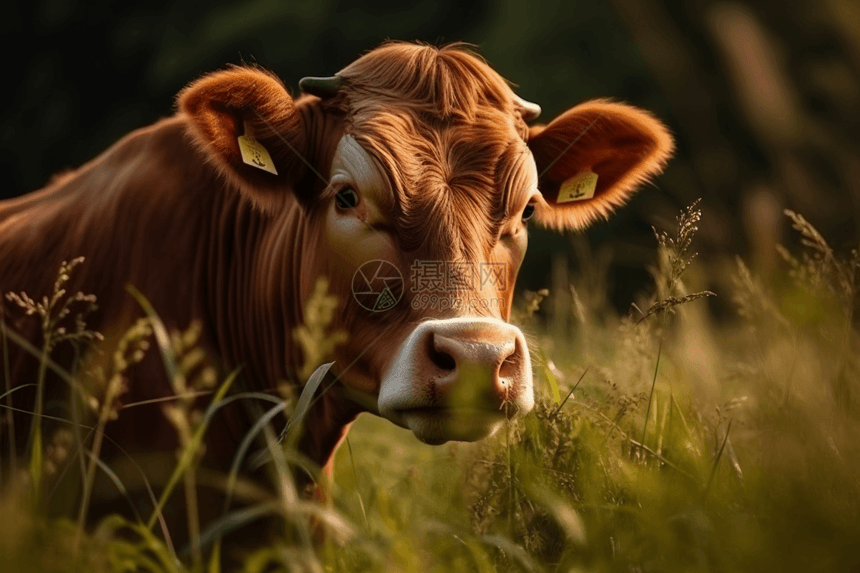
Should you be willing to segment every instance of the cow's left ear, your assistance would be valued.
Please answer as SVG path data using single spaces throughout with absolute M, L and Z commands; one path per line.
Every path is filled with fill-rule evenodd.
M 635 191 L 636 187 L 661 171 L 673 150 L 673 140 L 665 126 L 646 112 L 627 105 L 599 100 L 579 105 L 567 111 L 545 126 L 530 127 L 528 145 L 533 154 L 540 177 L 539 185 L 544 201 L 537 204 L 535 218 L 539 224 L 558 229 L 583 229 L 599 217 L 607 218 L 615 208 L 623 204 Z
M 301 176 L 304 166 L 299 154 L 305 152 L 306 140 L 303 120 L 286 88 L 276 76 L 258 68 L 237 67 L 209 74 L 188 85 L 177 96 L 178 111 L 190 117 L 188 132 L 213 165 L 215 165 L 226 179 L 252 200 L 255 205 L 266 211 L 274 211 L 284 203 L 294 182 Z

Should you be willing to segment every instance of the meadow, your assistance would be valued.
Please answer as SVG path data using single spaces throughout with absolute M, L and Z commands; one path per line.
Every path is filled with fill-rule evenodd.
M 694 255 L 701 206 L 693 204 L 678 215 L 677 228 L 655 231 L 658 259 L 647 262 L 655 282 L 622 316 L 609 307 L 601 265 L 585 266 L 569 279 L 569 288 L 522 293 L 513 321 L 529 334 L 537 396 L 534 410 L 483 442 L 427 446 L 386 420 L 362 414 L 337 453 L 326 505 L 303 501 L 285 475 L 295 456 L 276 446 L 276 430 L 258 428 L 280 472 L 279 498 L 265 498 L 205 529 L 194 518 L 200 441 L 217 401 L 228 399 L 232 378 L 217 381 L 195 348 L 196 332 L 168 333 L 141 296 L 147 316 L 128 332 L 99 384 L 87 386 L 69 376 L 82 403 L 93 402 L 87 426 L 71 425 L 65 448 L 89 454 L 71 457 L 81 485 L 75 518 L 49 519 L 40 512 L 41 484 L 52 458 L 40 447 L 0 496 L 0 571 L 227 571 L 220 534 L 251 525 L 259 515 L 275 515 L 285 530 L 277 542 L 239 557 L 242 571 L 860 571 L 860 360 L 856 315 L 859 252 L 836 252 L 802 216 L 787 210 L 798 247 L 778 247 L 779 263 L 766 277 L 755 274 L 741 258 L 727 255 L 717 264 L 701 265 Z M 160 507 L 171 503 L 170 493 L 183 487 L 189 499 L 188 537 L 200 540 L 204 550 L 187 552 L 161 539 L 156 512 L 133 520 L 111 515 L 94 530 L 83 530 L 89 494 L 97 472 L 107 471 L 97 460 L 105 427 L 123 411 L 116 402 L 125 372 L 147 352 L 161 352 L 178 398 L 164 409 L 183 447 Z M 71 339 L 83 345 L 97 338 L 81 321 L 76 331 L 55 332 L 53 318 L 95 302 L 62 294 L 62 277 L 74 272 L 74 262 L 62 270 L 54 295 L 39 302 L 19 294 L 15 302 L 42 318 L 47 337 L 39 354 Z M 310 325 L 309 345 L 326 346 L 322 298 L 314 314 L 322 324 Z M 308 393 L 293 400 L 272 402 L 269 412 L 284 408 L 301 419 Z M 214 403 L 207 412 L 195 411 L 189 392 L 214 391 Z M 717 297 L 731 311 L 717 317 L 709 306 Z M 22 343 L 3 325 L 3 346 Z M 238 492 L 242 484 L 231 476 L 225 487 Z M 319 369 L 305 388 L 312 391 L 321 378 Z M 33 426 L 34 443 L 43 443 L 37 424 Z

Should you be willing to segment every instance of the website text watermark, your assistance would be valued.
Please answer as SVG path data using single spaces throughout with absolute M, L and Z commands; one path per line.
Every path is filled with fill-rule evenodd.
M 503 296 L 477 296 L 477 293 L 495 292 L 502 293 L 507 292 L 509 279 L 507 263 L 501 262 L 448 261 L 440 260 L 423 260 L 415 259 L 409 269 L 410 304 L 413 309 L 438 310 L 469 308 L 474 310 L 500 308 L 505 304 Z M 385 260 L 373 260 L 365 263 L 354 273 L 352 284 L 352 293 L 357 303 L 365 309 L 375 312 L 383 312 L 394 308 L 404 296 L 406 288 L 403 275 L 397 266 Z

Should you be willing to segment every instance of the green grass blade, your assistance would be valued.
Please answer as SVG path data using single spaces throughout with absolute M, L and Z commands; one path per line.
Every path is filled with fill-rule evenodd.
M 220 561 L 221 547 L 221 542 L 220 537 L 214 541 L 207 569 L 207 573 L 221 573 Z M 203 541 L 201 536 L 201 548 L 203 545 Z
M 42 452 L 43 454 L 41 425 L 34 422 L 34 426 L 32 447 L 29 464 L 29 472 L 32 482 L 32 495 L 33 507 L 37 509 L 41 497 L 40 493 L 43 463 Z
M 286 403 L 282 402 L 269 410 L 255 422 L 251 429 L 246 433 L 234 457 L 230 470 L 226 487 L 227 493 L 225 501 L 224 509 L 225 513 L 228 509 L 232 499 L 232 493 L 235 487 L 238 476 L 239 468 L 252 442 L 269 422 L 286 407 Z
M 358 488 L 360 482 L 357 470 L 349 437 L 347 435 L 346 440 L 350 460 L 356 483 L 356 494 L 358 498 L 362 515 L 367 529 L 369 532 L 370 527 L 363 499 L 359 487 Z
M 644 446 L 651 407 L 651 406 L 657 379 L 665 334 L 666 318 L 666 312 L 664 311 L 662 315 L 658 348 L 654 372 L 645 413 L 645 420 L 643 426 L 641 441 Z
M 2 339 L 2 353 L 4 368 L 3 372 L 6 392 L 4 393 L 4 397 L 12 393 L 12 384 L 8 348 L 7 332 L 5 320 L 3 312 L 0 312 L 0 339 Z M 10 410 L 7 419 L 7 431 L 9 446 L 10 475 L 15 475 L 17 472 L 17 464 L 16 443 L 14 417 Z M 6 405 L 12 407 L 12 400 L 8 397 Z
M 296 440 L 298 439 L 298 432 L 293 430 L 301 427 L 303 419 L 309 409 L 317 390 L 334 363 L 334 362 L 323 364 L 316 369 L 310 377 L 304 387 L 295 408 L 290 417 L 288 424 L 281 437 L 286 437 L 288 449 L 294 449 Z
M 703 493 L 702 498 L 704 500 L 708 494 L 713 483 L 720 460 L 729 437 L 732 421 L 733 420 L 729 420 L 727 427 L 726 433 L 714 462 L 707 484 Z
M 565 404 L 568 400 L 573 394 L 573 393 L 578 387 L 588 372 L 591 366 L 588 366 L 580 377 L 577 382 L 570 390 L 563 401 L 559 405 L 553 413 L 551 417 L 555 417 Z
M 127 284 L 126 289 L 136 300 L 150 319 L 156 341 L 164 363 L 165 370 L 169 376 L 170 380 L 174 380 L 180 371 L 170 340 L 170 337 L 165 326 L 156 312 L 154 308 L 145 296 L 131 284 Z
M 549 384 L 550 392 L 553 401 L 556 405 L 561 401 L 560 390 L 557 378 L 550 369 L 547 364 L 546 358 L 540 351 L 538 355 L 540 358 L 542 369 L 545 378 Z
M 151 529 L 165 505 L 167 500 L 183 475 L 192 464 L 194 457 L 200 446 L 214 411 L 221 407 L 224 396 L 240 371 L 236 370 L 226 378 L 219 388 L 208 408 L 203 420 L 195 431 L 189 444 L 183 451 L 179 461 L 170 478 L 147 524 L 147 528 Z
M 34 357 L 41 359 L 43 354 L 42 350 L 35 347 L 26 339 L 14 331 L 9 329 L 5 323 L 0 322 L 0 328 L 6 338 L 19 346 Z M 49 357 L 45 356 L 45 365 L 55 374 L 82 396 L 86 396 L 85 389 L 74 379 L 70 373 L 60 366 Z

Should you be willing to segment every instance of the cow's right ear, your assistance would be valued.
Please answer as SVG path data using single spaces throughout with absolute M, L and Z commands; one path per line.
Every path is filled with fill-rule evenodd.
M 238 67 L 212 73 L 195 81 L 182 90 L 177 97 L 178 110 L 189 117 L 189 131 L 195 142 L 226 179 L 235 185 L 262 210 L 271 212 L 277 210 L 285 201 L 292 185 L 301 175 L 304 165 L 298 154 L 304 152 L 306 139 L 303 120 L 287 90 L 276 76 L 256 68 Z
M 539 186 L 543 199 L 537 203 L 535 217 L 538 223 L 557 229 L 583 229 L 599 218 L 606 218 L 632 195 L 638 186 L 662 171 L 674 148 L 673 140 L 666 127 L 647 112 L 625 104 L 597 100 L 581 104 L 568 110 L 545 126 L 532 126 L 529 132 L 528 145 L 533 154 L 539 175 Z

